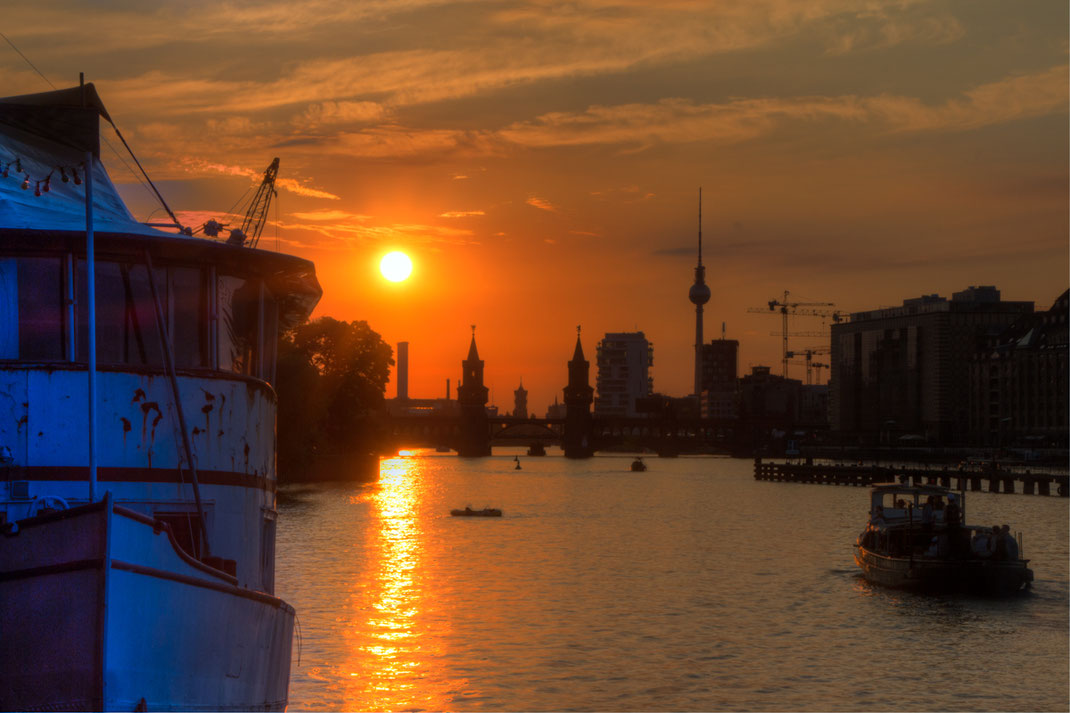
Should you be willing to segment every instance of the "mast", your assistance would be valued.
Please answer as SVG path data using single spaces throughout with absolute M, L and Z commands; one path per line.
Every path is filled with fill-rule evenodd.
M 93 223 L 93 179 L 94 167 L 92 150 L 86 150 L 85 157 L 86 255 L 88 325 L 87 330 L 88 370 L 88 434 L 89 456 L 89 502 L 96 502 L 97 474 L 96 409 L 96 326 L 95 281 L 95 247 Z M 86 108 L 84 73 L 80 73 L 80 85 L 82 93 L 82 107 Z

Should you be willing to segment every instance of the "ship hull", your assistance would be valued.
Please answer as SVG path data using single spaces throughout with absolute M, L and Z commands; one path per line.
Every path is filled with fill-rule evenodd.
M 0 710 L 282 710 L 286 707 L 294 613 L 292 607 L 276 597 L 237 585 L 237 579 L 194 559 L 180 549 L 166 524 L 114 504 L 108 500 L 16 522 L 0 539 L 0 671 Z
M 856 563 L 867 581 L 885 587 L 931 593 L 963 593 L 990 596 L 1005 596 L 1013 594 L 1028 586 L 1033 578 L 1025 560 L 1000 561 L 971 559 L 959 560 L 945 558 L 897 557 L 880 554 L 857 544 L 854 553 Z

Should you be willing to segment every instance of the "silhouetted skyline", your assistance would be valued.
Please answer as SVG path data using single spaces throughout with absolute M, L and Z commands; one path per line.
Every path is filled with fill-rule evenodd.
M 278 195 L 260 244 L 314 259 L 325 293 L 316 314 L 367 321 L 388 343 L 411 342 L 409 393 L 438 396 L 466 350 L 469 323 L 480 324 L 480 348 L 497 401 L 505 406 L 522 376 L 532 410 L 541 414 L 563 387 L 560 371 L 581 322 L 590 348 L 603 333 L 643 330 L 656 346 L 655 389 L 680 396 L 694 390 L 694 308 L 684 292 L 693 281 L 696 187 L 703 186 L 703 262 L 712 299 L 704 306 L 707 334 L 727 322 L 727 337 L 740 340 L 740 371 L 781 359 L 776 319 L 745 312 L 784 292 L 854 312 L 980 284 L 996 285 L 1007 298 L 1048 306 L 1065 288 L 1069 258 L 1066 3 L 874 2 L 760 0 L 748 3 L 611 3 L 583 0 L 565 8 L 531 2 L 281 3 L 81 4 L 67 1 L 6 7 L 4 33 L 52 84 L 71 87 L 84 70 L 173 209 L 191 226 L 226 214 L 275 156 L 280 156 Z M 50 86 L 5 42 L 0 55 L 8 95 L 48 90 Z M 105 145 L 102 156 L 138 219 L 160 218 L 148 194 Z M 391 284 L 379 276 L 379 258 L 395 248 L 413 257 L 413 277 Z

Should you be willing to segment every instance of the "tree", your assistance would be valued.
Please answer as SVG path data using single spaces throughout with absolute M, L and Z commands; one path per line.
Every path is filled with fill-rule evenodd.
M 328 316 L 298 326 L 280 339 L 277 382 L 280 468 L 295 474 L 308 467 L 317 457 L 376 451 L 381 435 L 380 413 L 390 369 L 394 363 L 391 347 L 364 321 L 344 322 Z

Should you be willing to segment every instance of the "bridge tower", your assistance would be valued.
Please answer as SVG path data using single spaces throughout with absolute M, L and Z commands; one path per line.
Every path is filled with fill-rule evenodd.
M 491 451 L 488 416 L 485 409 L 488 399 L 488 390 L 484 383 L 484 361 L 479 358 L 475 338 L 475 325 L 472 325 L 472 338 L 467 359 L 462 362 L 463 375 L 461 384 L 457 387 L 457 397 L 460 413 L 460 440 L 457 446 L 459 456 L 478 457 L 490 455 Z
M 594 426 L 591 411 L 591 405 L 593 401 L 593 390 L 589 383 L 589 362 L 585 360 L 580 337 L 580 330 L 577 326 L 577 340 L 572 360 L 568 362 L 569 380 L 564 390 L 564 400 L 566 407 L 566 418 L 564 426 L 563 440 L 564 456 L 571 458 L 587 458 L 593 454 Z

